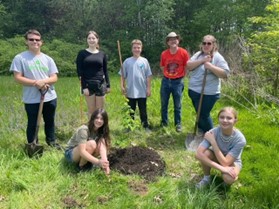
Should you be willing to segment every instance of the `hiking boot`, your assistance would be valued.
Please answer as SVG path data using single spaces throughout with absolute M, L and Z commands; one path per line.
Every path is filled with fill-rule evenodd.
M 176 132 L 181 132 L 182 130 L 182 128 L 180 124 L 177 124 L 176 127 Z
M 47 143 L 49 146 L 54 148 L 58 150 L 64 150 L 64 149 L 59 143 L 55 142 L 47 142 Z
M 203 177 L 203 178 L 197 185 L 196 183 L 196 188 L 199 189 L 205 188 L 207 186 L 211 183 L 211 178 Z

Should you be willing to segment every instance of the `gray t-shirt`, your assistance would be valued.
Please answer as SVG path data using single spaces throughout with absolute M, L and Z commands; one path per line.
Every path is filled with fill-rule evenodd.
M 237 129 L 235 129 L 232 135 L 228 137 L 222 135 L 224 134 L 221 133 L 221 129 L 219 126 L 212 129 L 213 132 L 216 140 L 216 142 L 219 148 L 223 154 L 225 156 L 229 154 L 234 158 L 235 158 L 235 162 L 241 169 L 242 165 L 241 156 L 243 149 L 246 144 L 246 140 L 243 134 Z M 208 148 L 212 145 L 205 139 L 204 139 L 199 146 L 202 146 L 206 148 Z
M 147 89 L 147 78 L 152 75 L 152 74 L 148 60 L 146 58 L 142 57 L 134 58 L 136 57 L 130 57 L 125 60 L 123 64 L 123 72 L 123 76 L 126 81 L 126 87 L 127 97 L 130 98 L 145 98 L 147 97 L 146 93 Z M 120 75 L 122 75 L 122 73 L 120 69 L 119 74 Z
M 53 59 L 44 53 L 40 53 L 40 55 L 35 55 L 29 51 L 25 51 L 17 55 L 16 55 L 12 62 L 10 69 L 11 72 L 17 72 L 22 73 L 23 76 L 30 79 L 37 80 L 48 78 L 53 74 L 58 73 L 58 70 L 55 63 Z M 27 104 L 39 103 L 41 95 L 39 91 L 36 87 L 32 86 L 23 86 L 23 102 Z M 53 85 L 51 85 L 48 91 L 45 96 L 44 102 L 48 102 L 58 97 L 57 96 Z
M 190 79 L 188 88 L 193 91 L 199 93 L 201 93 L 202 88 L 202 84 L 205 71 L 204 65 L 202 64 L 193 70 L 189 72 L 189 75 Z M 206 84 L 204 90 L 204 94 L 207 95 L 214 95 L 220 93 L 221 87 L 221 79 L 219 78 L 213 73 L 209 70 L 207 71 Z M 212 63 L 212 64 L 225 70 L 227 74 L 228 75 L 230 71 L 228 64 L 223 57 L 219 52 L 215 52 L 213 56 Z M 206 55 L 207 54 L 204 54 L 199 51 L 192 56 L 190 60 L 192 61 L 197 60 L 203 59 Z

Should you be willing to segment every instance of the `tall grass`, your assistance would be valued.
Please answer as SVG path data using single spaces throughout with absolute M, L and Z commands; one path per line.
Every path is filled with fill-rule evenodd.
M 78 173 L 74 166 L 68 165 L 64 162 L 63 153 L 46 147 L 43 157 L 39 159 L 30 159 L 23 153 L 23 145 L 25 141 L 26 116 L 21 99 L 21 86 L 15 83 L 10 76 L 0 78 L 0 90 L 1 94 L 0 113 L 1 134 L 0 147 L 0 208 L 20 208 L 25 209 L 56 208 L 136 208 L 141 209 L 210 208 L 279 208 L 278 189 L 279 129 L 272 123 L 268 123 L 263 110 L 257 113 L 238 107 L 239 113 L 239 120 L 237 127 L 243 132 L 246 137 L 248 144 L 243 153 L 243 162 L 244 166 L 239 179 L 231 188 L 225 189 L 218 186 L 218 172 L 214 171 L 217 176 L 216 184 L 205 190 L 200 191 L 195 189 L 194 185 L 202 176 L 201 168 L 191 152 L 186 151 L 184 147 L 184 140 L 188 132 L 193 132 L 195 113 L 187 94 L 187 87 L 184 92 L 182 118 L 183 129 L 182 133 L 176 133 L 173 124 L 173 109 L 172 100 L 170 100 L 169 116 L 171 125 L 167 128 L 160 128 L 160 100 L 159 95 L 160 79 L 154 78 L 152 84 L 152 95 L 148 100 L 148 114 L 152 129 L 152 134 L 147 134 L 140 128 L 125 134 L 122 122 L 125 118 L 125 100 L 120 92 L 118 75 L 111 75 L 112 92 L 106 96 L 106 108 L 109 114 L 111 132 L 113 140 L 113 146 L 124 147 L 134 144 L 151 147 L 158 151 L 166 163 L 166 174 L 153 182 L 147 182 L 137 175 L 125 176 L 113 170 L 109 178 L 99 170 L 87 173 Z M 60 78 L 55 86 L 58 94 L 58 103 L 56 119 L 57 135 L 60 143 L 65 144 L 73 132 L 81 123 L 86 122 L 86 107 L 84 99 L 79 93 L 79 83 L 77 78 Z M 222 97 L 211 112 L 215 122 L 218 110 L 223 106 L 234 105 L 234 102 Z M 39 135 L 40 142 L 44 144 L 44 135 L 41 127 Z M 139 121 L 138 113 L 136 110 L 136 120 Z M 140 188 L 145 188 L 143 192 L 139 192 Z

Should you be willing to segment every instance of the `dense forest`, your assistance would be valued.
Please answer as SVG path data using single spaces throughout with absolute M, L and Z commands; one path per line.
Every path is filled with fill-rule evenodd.
M 151 64 L 154 74 L 159 73 L 159 61 L 161 51 L 165 49 L 165 37 L 171 30 L 181 35 L 182 40 L 181 46 L 186 48 L 191 54 L 197 50 L 202 37 L 207 34 L 212 34 L 217 38 L 220 50 L 229 63 L 232 71 L 231 84 L 240 94 L 258 100 L 260 96 L 270 101 L 278 103 L 279 63 L 279 58 L 277 54 L 279 43 L 279 4 L 277 0 L 187 0 L 108 0 L 104 1 L 96 0 L 1 0 L 0 4 L 0 73 L 7 75 L 10 63 L 14 55 L 25 49 L 23 35 L 29 28 L 37 28 L 43 35 L 44 43 L 43 50 L 54 58 L 59 68 L 61 76 L 70 76 L 75 75 L 75 58 L 78 51 L 86 46 L 86 32 L 93 29 L 100 35 L 101 49 L 105 51 L 109 58 L 109 71 L 116 72 L 120 67 L 117 50 L 117 40 L 120 40 L 123 59 L 130 55 L 130 43 L 133 38 L 140 38 L 144 44 L 143 56 L 147 57 Z

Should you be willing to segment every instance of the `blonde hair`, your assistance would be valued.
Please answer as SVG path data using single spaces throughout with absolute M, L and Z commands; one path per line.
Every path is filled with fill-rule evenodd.
M 221 113 L 226 111 L 231 112 L 234 116 L 236 120 L 238 117 L 238 113 L 235 109 L 235 108 L 228 106 L 229 107 L 224 107 L 220 110 L 218 114 L 218 119 Z
M 205 35 L 203 38 L 203 42 L 205 39 L 210 39 L 212 41 L 213 47 L 212 51 L 211 52 L 212 54 L 217 51 L 218 51 L 218 47 L 216 38 L 212 35 L 208 34 L 209 35 Z M 201 42 L 200 45 L 200 51 L 203 52 L 202 50 L 202 46 L 203 46 Z
M 131 43 L 131 47 L 132 46 L 135 44 L 139 44 L 137 45 L 143 46 L 142 41 L 138 39 L 134 39 Z

